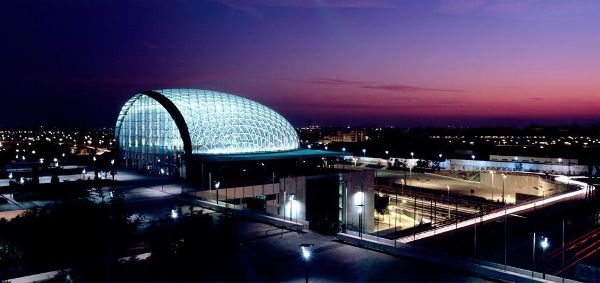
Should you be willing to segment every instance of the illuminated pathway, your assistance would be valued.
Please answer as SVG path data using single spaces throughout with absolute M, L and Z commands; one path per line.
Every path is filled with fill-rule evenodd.
M 583 182 L 571 180 L 565 176 L 558 176 L 555 180 L 562 183 L 568 183 L 581 187 L 578 190 L 554 196 L 548 197 L 538 200 L 510 207 L 479 217 L 462 221 L 455 224 L 437 228 L 405 237 L 398 238 L 397 241 L 403 243 L 407 243 L 418 240 L 441 234 L 472 225 L 483 222 L 500 218 L 509 215 L 525 211 L 533 208 L 558 202 L 567 199 L 581 196 L 585 196 L 588 189 L 586 188 L 587 184 Z

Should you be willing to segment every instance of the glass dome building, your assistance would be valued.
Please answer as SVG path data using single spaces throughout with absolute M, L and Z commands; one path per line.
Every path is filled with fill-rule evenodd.
M 126 102 L 119 114 L 115 130 L 115 137 L 123 163 L 126 167 L 145 170 L 151 173 L 180 176 L 185 177 L 185 157 L 200 155 L 201 156 L 232 155 L 281 152 L 296 150 L 299 146 L 299 139 L 296 131 L 286 119 L 276 112 L 263 105 L 245 98 L 229 94 L 205 90 L 185 89 L 167 89 L 138 93 Z

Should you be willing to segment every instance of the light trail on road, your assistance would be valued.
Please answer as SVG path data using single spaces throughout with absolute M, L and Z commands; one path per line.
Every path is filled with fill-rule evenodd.
M 554 203 L 567 199 L 584 195 L 588 192 L 588 188 L 583 188 L 570 192 L 550 197 L 547 197 L 536 201 L 510 207 L 511 208 L 506 207 L 505 209 L 484 215 L 485 216 L 470 219 L 458 222 L 454 225 L 450 225 L 433 229 L 412 235 L 399 238 L 396 241 L 403 243 L 407 243 L 437 235 L 452 231 L 479 223 L 505 217 L 505 215 L 514 214 L 535 208 L 537 207 Z M 577 182 L 586 185 L 588 185 L 582 182 Z M 571 180 L 571 185 L 575 182 Z

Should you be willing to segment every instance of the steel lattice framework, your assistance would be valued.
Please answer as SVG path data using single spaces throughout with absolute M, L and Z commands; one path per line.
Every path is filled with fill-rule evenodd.
M 296 150 L 299 145 L 297 133 L 288 121 L 276 112 L 256 102 L 238 96 L 212 91 L 188 89 L 165 89 L 167 90 L 147 91 L 134 95 L 122 108 L 116 124 L 115 137 L 126 166 L 169 174 L 174 174 L 182 164 L 181 154 L 191 155 L 245 154 Z
M 128 150 L 134 152 L 147 152 L 164 153 L 173 151 L 197 154 L 233 154 L 267 152 L 294 150 L 298 148 L 298 137 L 296 131 L 286 119 L 266 106 L 242 97 L 213 91 L 188 89 L 168 89 L 140 93 L 131 98 L 122 109 L 117 122 L 115 134 L 121 150 Z

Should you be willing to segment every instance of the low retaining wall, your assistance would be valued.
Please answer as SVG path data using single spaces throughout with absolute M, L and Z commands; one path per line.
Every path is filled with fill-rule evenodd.
M 200 206 L 204 208 L 220 212 L 226 213 L 230 213 L 265 223 L 284 228 L 296 231 L 303 231 L 309 227 L 309 222 L 304 220 L 292 221 L 285 220 L 277 217 L 258 213 L 246 210 L 242 210 L 239 206 L 235 205 L 228 205 L 227 207 L 223 205 L 197 199 L 190 196 L 189 197 L 179 196 L 178 199 L 190 203 Z

